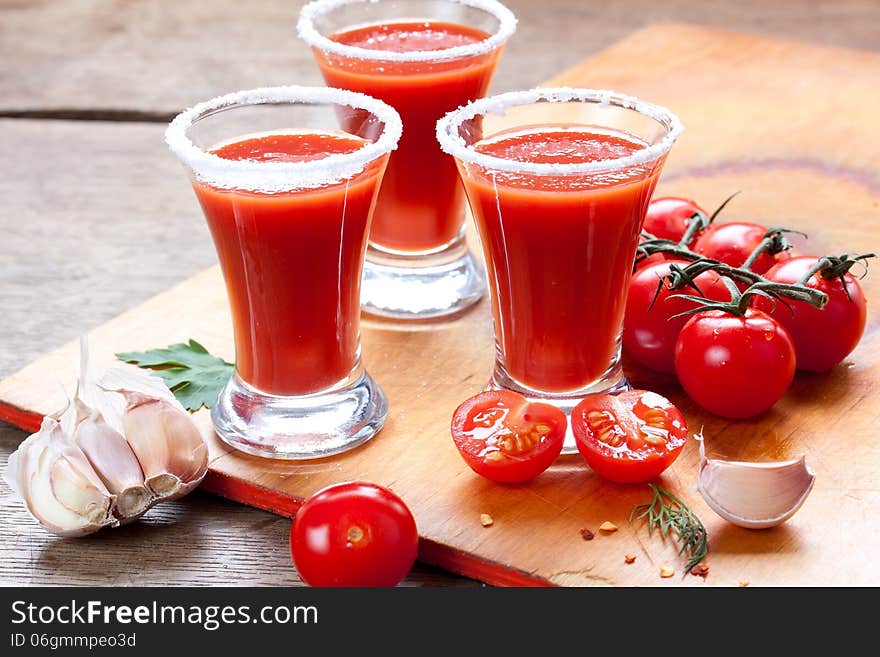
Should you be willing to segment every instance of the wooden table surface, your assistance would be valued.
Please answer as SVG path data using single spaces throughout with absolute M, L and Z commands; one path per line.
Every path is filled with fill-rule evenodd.
M 214 262 L 215 256 L 200 214 L 175 160 L 164 152 L 161 136 L 168 116 L 192 102 L 238 88 L 287 83 L 317 84 L 321 81 L 307 48 L 296 38 L 293 26 L 300 3 L 281 0 L 152 1 L 148 2 L 0 0 L 0 121 L 6 156 L 0 162 L 0 308 L 0 377 Z M 199 493 L 152 511 L 141 523 L 78 541 L 59 541 L 37 528 L 4 484 L 0 481 L 0 584 L 297 585 L 287 549 L 288 520 Z M 798 0 L 723 2 L 621 0 L 603 9 L 575 0 L 507 0 L 521 23 L 503 58 L 492 91 L 531 87 L 645 24 L 670 19 L 859 48 L 880 49 L 880 5 L 874 0 L 807 3 Z M 465 585 L 472 583 L 417 564 L 406 584 Z M 0 423 L 0 466 L 24 436 L 22 431 Z

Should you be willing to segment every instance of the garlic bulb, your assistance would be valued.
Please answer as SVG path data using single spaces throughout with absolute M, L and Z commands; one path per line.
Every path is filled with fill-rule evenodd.
M 700 440 L 700 464 L 698 489 L 708 505 L 723 518 L 736 525 L 752 529 L 761 529 L 777 526 L 792 517 L 801 506 L 812 489 L 816 474 L 806 465 L 805 457 L 791 461 L 755 463 L 706 459 L 704 443 Z
M 60 413 L 45 417 L 40 430 L 27 438 L 11 456 L 4 476 L 26 504 L 32 515 L 48 530 L 64 536 L 79 536 L 136 519 L 156 503 L 180 497 L 199 485 L 207 471 L 207 446 L 191 417 L 161 380 L 141 370 L 125 367 L 112 368 L 96 375 L 89 370 L 87 344 L 85 337 L 81 341 L 81 372 L 74 398 Z

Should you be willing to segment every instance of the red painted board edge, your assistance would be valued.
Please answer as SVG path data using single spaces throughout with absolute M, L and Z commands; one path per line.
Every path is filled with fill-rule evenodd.
M 32 433 L 38 431 L 44 417 L 34 412 L 23 410 L 11 405 L 0 403 L 0 420 L 7 422 Z
M 521 570 L 486 560 L 420 536 L 418 559 L 423 562 L 465 576 L 477 579 L 491 585 L 513 587 L 537 587 L 552 586 L 551 582 Z M 254 484 L 248 481 L 209 470 L 199 488 L 216 495 L 289 518 L 294 516 L 296 511 L 302 503 L 302 499 Z M 0 403 L 0 419 L 28 431 L 37 431 L 42 421 L 41 415 L 6 404 Z
M 542 587 L 553 586 L 549 581 L 521 570 L 501 565 L 450 547 L 424 537 L 420 537 L 418 558 L 422 562 L 436 566 L 448 571 L 476 579 L 496 586 L 519 587 Z M 302 503 L 302 499 L 277 491 L 259 486 L 246 480 L 214 472 L 209 470 L 200 488 L 216 495 L 286 517 L 293 517 Z

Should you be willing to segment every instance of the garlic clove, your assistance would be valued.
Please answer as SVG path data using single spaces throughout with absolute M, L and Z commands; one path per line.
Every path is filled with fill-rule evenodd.
M 207 472 L 208 458 L 207 447 L 197 427 L 189 414 L 183 408 L 164 399 L 149 397 L 137 392 L 125 391 L 125 395 L 129 402 L 123 418 L 124 434 L 142 466 L 147 485 L 156 497 L 163 499 L 175 499 L 189 492 L 199 484 Z
M 736 525 L 752 529 L 761 529 L 777 526 L 792 517 L 802 505 L 812 489 L 816 475 L 806 464 L 805 457 L 788 461 L 755 463 L 706 459 L 703 441 L 700 441 L 700 464 L 698 489 L 708 505 L 723 518 Z
M 22 498 L 31 514 L 49 531 L 62 536 L 80 536 L 92 533 L 107 525 L 117 524 L 111 513 L 114 500 L 83 456 L 70 441 L 55 418 L 45 417 L 38 432 L 28 437 L 11 456 L 4 476 L 11 486 Z
M 77 398 L 74 402 L 79 405 L 80 413 L 87 414 L 78 422 L 72 439 L 85 455 L 109 491 L 116 496 L 115 510 L 120 519 L 130 520 L 139 516 L 145 512 L 153 500 L 153 496 L 145 484 L 144 474 L 136 456 L 123 435 L 110 426 L 99 412 L 87 409 Z
M 67 508 L 85 518 L 89 521 L 96 524 L 109 517 L 114 500 L 114 496 L 110 495 L 103 484 L 99 487 L 94 484 L 89 477 L 73 465 L 71 461 L 65 458 L 57 458 L 52 465 L 50 473 L 50 480 L 52 491 L 56 499 Z

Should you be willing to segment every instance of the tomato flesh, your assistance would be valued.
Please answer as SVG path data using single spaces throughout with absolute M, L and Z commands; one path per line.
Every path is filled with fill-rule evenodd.
M 775 307 L 768 299 L 758 298 L 755 303 L 756 307 L 770 314 L 789 331 L 795 347 L 797 369 L 818 372 L 827 371 L 842 361 L 857 345 L 865 329 L 867 313 L 864 293 L 857 279 L 847 273 L 844 277 L 845 287 L 839 278 L 828 279 L 814 274 L 806 283 L 808 287 L 820 290 L 828 295 L 828 302 L 824 309 L 820 310 L 802 301 L 786 300 L 788 306 L 778 301 Z M 800 256 L 774 266 L 764 275 L 768 280 L 789 284 L 799 282 L 819 260 L 813 256 Z
M 451 426 L 453 440 L 465 462 L 477 473 L 496 482 L 514 483 L 530 480 L 548 468 L 560 454 L 564 441 L 567 422 L 564 412 L 554 406 L 537 402 L 530 402 L 521 394 L 505 390 L 493 390 L 480 393 L 462 403 L 454 413 Z
M 749 308 L 742 317 L 716 310 L 704 311 L 693 316 L 681 330 L 675 347 L 675 366 L 679 381 L 686 392 L 700 406 L 720 416 L 730 418 L 750 418 L 766 411 L 781 398 L 790 386 L 795 372 L 795 351 L 790 335 L 782 325 L 762 311 Z
M 396 585 L 410 570 L 416 558 L 418 546 L 418 533 L 413 515 L 403 501 L 388 489 L 369 483 L 353 482 L 331 486 L 316 493 L 305 502 L 297 512 L 290 533 L 291 551 L 294 563 L 303 581 L 312 586 L 331 587 L 386 587 Z
M 693 250 L 706 257 L 725 263 L 734 267 L 740 267 L 745 263 L 749 256 L 761 243 L 767 231 L 766 227 L 755 223 L 745 222 L 732 222 L 723 224 L 715 224 L 706 229 L 693 245 Z M 788 250 L 775 254 L 762 253 L 749 269 L 761 275 L 777 263 L 787 260 L 792 257 Z
M 687 424 L 681 413 L 670 401 L 658 394 L 642 390 L 632 390 L 613 395 L 589 395 L 573 409 L 571 417 L 572 428 L 579 451 L 589 465 L 599 476 L 617 483 L 644 483 L 658 476 L 677 458 L 685 444 L 688 434 Z

